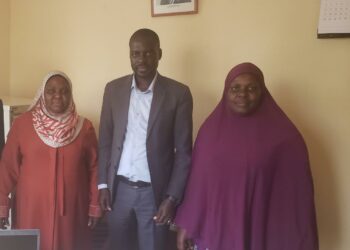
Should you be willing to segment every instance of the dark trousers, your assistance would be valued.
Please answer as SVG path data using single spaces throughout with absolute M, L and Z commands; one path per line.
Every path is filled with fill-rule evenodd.
M 153 218 L 157 211 L 152 187 L 136 188 L 122 182 L 118 182 L 116 189 L 115 196 L 113 200 L 112 211 L 108 213 L 108 250 L 163 250 L 167 249 L 166 244 L 168 229 L 166 225 L 156 225 L 153 220 Z

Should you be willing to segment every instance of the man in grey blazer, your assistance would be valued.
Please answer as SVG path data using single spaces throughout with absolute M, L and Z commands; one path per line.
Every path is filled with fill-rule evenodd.
M 168 230 L 168 225 L 174 217 L 176 206 L 181 201 L 187 178 L 191 161 L 192 139 L 192 97 L 188 87 L 180 83 L 161 75 L 157 71 L 158 63 L 162 56 L 158 34 L 148 29 L 140 29 L 132 35 L 129 42 L 131 66 L 134 74 L 122 77 L 108 83 L 105 89 L 100 122 L 99 145 L 99 178 L 100 204 L 107 213 L 109 228 L 109 249 L 124 250 L 132 250 L 134 242 L 138 242 L 137 250 L 166 250 L 166 241 Z

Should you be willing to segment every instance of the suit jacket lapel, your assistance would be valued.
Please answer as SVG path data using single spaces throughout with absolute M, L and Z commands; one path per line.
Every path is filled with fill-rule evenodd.
M 160 75 L 159 74 L 155 83 L 154 89 L 152 102 L 150 112 L 148 124 L 147 134 L 147 138 L 148 138 L 151 132 L 151 130 L 156 120 L 162 106 L 165 96 L 165 92 L 164 85 L 160 82 L 162 82 L 162 76 Z
M 130 100 L 131 90 L 132 79 L 132 75 L 119 87 L 121 88 L 118 92 L 121 94 L 115 100 L 118 104 L 114 106 L 119 109 L 116 123 L 119 125 L 116 127 L 120 129 L 120 134 L 125 134 L 126 129 L 128 120 L 128 116 Z M 121 142 L 122 143 L 124 137 Z

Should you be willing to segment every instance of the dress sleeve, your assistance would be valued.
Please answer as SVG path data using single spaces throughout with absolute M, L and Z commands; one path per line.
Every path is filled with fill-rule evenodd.
M 15 121 L 9 132 L 5 146 L 3 150 L 2 155 L 0 166 L 0 217 L 9 217 L 10 200 L 8 196 L 14 189 L 17 183 L 18 177 L 19 175 L 22 156 L 20 148 L 19 135 L 19 129 L 20 125 Z
M 100 207 L 98 198 L 97 179 L 97 139 L 96 134 L 94 128 L 90 122 L 89 123 L 85 137 L 85 143 L 84 141 L 86 153 L 86 162 L 89 172 L 89 189 L 90 187 L 89 194 L 89 216 L 94 217 L 102 217 L 102 211 Z

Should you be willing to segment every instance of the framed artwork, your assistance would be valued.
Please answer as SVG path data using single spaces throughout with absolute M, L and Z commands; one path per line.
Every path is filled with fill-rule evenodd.
M 151 0 L 152 16 L 154 17 L 161 16 L 178 15 L 189 14 L 193 14 L 198 12 L 198 0 Z

